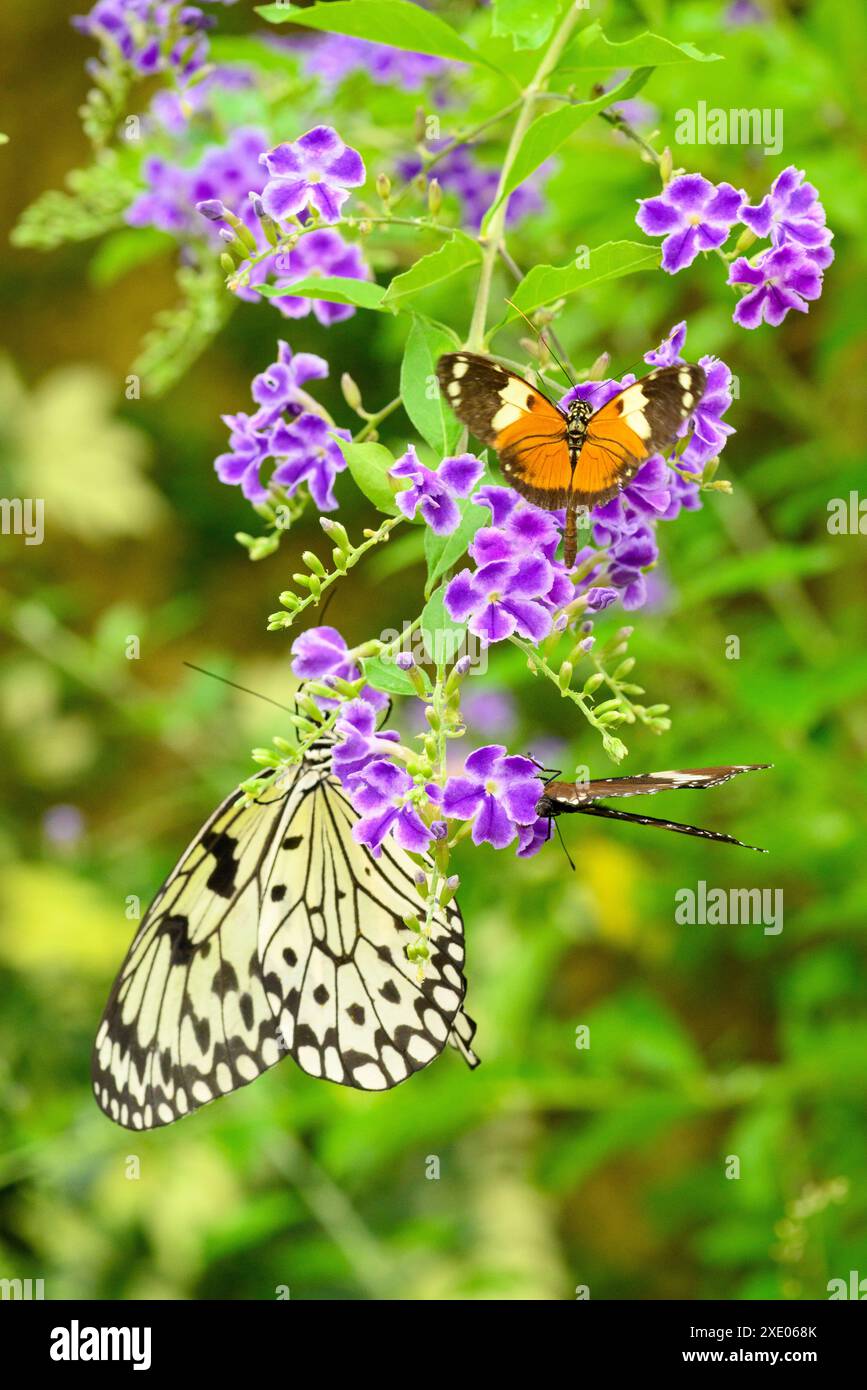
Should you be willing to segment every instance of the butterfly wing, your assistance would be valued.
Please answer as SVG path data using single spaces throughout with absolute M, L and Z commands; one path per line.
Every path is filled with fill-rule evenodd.
M 765 851 L 722 833 L 667 820 L 621 811 L 599 804 L 602 799 L 654 794 L 663 791 L 710 788 L 720 785 L 742 773 L 770 768 L 769 764 L 755 765 L 732 765 L 699 769 L 675 770 L 604 779 L 597 779 L 582 783 L 569 783 L 553 781 L 546 783 L 536 809 L 540 817 L 551 817 L 573 812 L 634 823 L 730 844 L 761 852 Z
M 551 782 L 545 785 L 544 794 L 548 800 L 557 804 L 559 810 L 572 810 L 605 798 L 650 795 L 663 791 L 690 789 L 704 789 L 720 785 L 740 774 L 755 770 L 765 770 L 772 765 L 758 765 L 731 765 L 697 769 L 671 770 L 612 778 L 595 779 L 577 783 Z
M 573 500 L 580 505 L 596 506 L 617 494 L 647 458 L 656 453 L 667 453 L 675 443 L 679 430 L 699 402 L 706 388 L 706 374 L 701 367 L 687 363 L 656 370 L 621 391 L 590 417 L 573 476 Z
M 251 801 L 238 789 L 214 812 L 163 885 L 145 916 L 113 988 L 95 1039 L 92 1070 L 96 1100 L 109 1117 L 129 1129 L 145 1129 L 168 1124 L 219 1096 L 249 1083 L 289 1052 L 308 1073 L 362 1089 L 388 1089 L 433 1060 L 448 1040 L 474 1065 L 470 1044 L 475 1026 L 463 1012 L 463 925 L 456 903 L 434 915 L 429 962 L 420 983 L 402 948 L 413 937 L 400 918 L 418 907 L 413 862 L 396 846 L 384 850 L 379 863 L 350 836 L 356 813 L 326 769 L 302 766 L 262 776 L 262 790 Z
M 560 408 L 522 378 L 489 358 L 471 353 L 461 352 L 440 357 L 437 367 L 438 381 L 448 403 L 474 436 L 497 451 L 506 481 L 539 506 L 554 510 L 566 505 L 571 483 L 569 452 L 566 441 L 566 417 Z

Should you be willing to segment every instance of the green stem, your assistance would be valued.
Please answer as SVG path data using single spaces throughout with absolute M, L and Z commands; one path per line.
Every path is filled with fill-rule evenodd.
M 402 404 L 402 396 L 397 396 L 378 412 L 368 417 L 364 425 L 353 438 L 353 442 L 362 442 L 367 439 L 380 423 L 396 411 Z
M 508 639 L 525 654 L 535 674 L 541 673 L 559 690 L 561 697 L 570 700 L 579 707 L 586 720 L 601 736 L 604 748 L 613 761 L 619 762 L 627 751 L 621 740 L 615 737 L 611 729 L 600 723 L 587 696 L 580 692 L 569 687 L 563 688 L 560 684 L 559 676 L 540 652 L 522 639 L 513 636 Z
M 571 5 L 553 39 L 532 80 L 522 96 L 519 111 L 505 155 L 495 197 L 491 205 L 497 210 L 492 214 L 485 239 L 485 246 L 479 283 L 467 340 L 467 347 L 472 351 L 483 350 L 485 339 L 485 327 L 494 269 L 503 237 L 507 204 L 503 196 L 512 167 L 534 113 L 534 104 L 545 88 L 581 16 L 578 6 Z
M 329 230 L 358 229 L 362 224 L 375 225 L 407 226 L 416 229 L 434 231 L 451 237 L 456 227 L 439 223 L 427 218 L 403 218 L 388 216 L 364 216 L 346 218 L 331 224 L 313 221 L 280 238 L 275 245 L 270 245 L 244 260 L 238 271 L 230 280 L 231 288 L 236 289 L 247 285 L 251 271 L 270 257 L 291 251 L 301 237 L 316 231 Z

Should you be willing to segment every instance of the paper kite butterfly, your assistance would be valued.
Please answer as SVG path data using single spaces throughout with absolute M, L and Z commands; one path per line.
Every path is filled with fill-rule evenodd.
M 655 794 L 664 791 L 711 788 L 719 785 L 742 773 L 769 769 L 771 764 L 735 765 L 696 769 L 664 771 L 574 783 L 557 781 L 553 778 L 545 782 L 536 810 L 537 816 L 551 820 L 563 814 L 578 813 L 639 824 L 734 845 L 765 853 L 764 849 L 744 843 L 729 835 L 664 819 L 626 812 L 598 804 L 601 799 Z
M 487 357 L 466 351 L 441 356 L 436 369 L 440 386 L 454 412 L 476 437 L 497 451 L 507 482 L 534 504 L 551 511 L 565 508 L 564 561 L 571 568 L 577 552 L 577 509 L 604 503 L 626 485 L 638 468 L 652 454 L 668 451 L 707 388 L 704 369 L 687 363 L 657 369 L 624 389 L 595 412 L 589 403 L 576 399 L 565 410 L 521 377 Z
M 423 978 L 404 950 L 416 938 L 402 919 L 418 910 L 417 865 L 397 843 L 387 842 L 378 860 L 351 836 L 358 815 L 331 771 L 332 737 L 322 736 L 298 764 L 262 773 L 254 796 L 238 788 L 216 810 L 181 857 L 147 911 L 112 990 L 95 1041 L 91 1071 L 97 1104 L 118 1124 L 138 1131 L 168 1124 L 212 1100 L 249 1083 L 289 1053 L 307 1074 L 363 1090 L 387 1090 L 429 1064 L 450 1043 L 472 1068 L 479 1063 L 470 1046 L 476 1026 L 462 1008 L 465 993 L 463 923 L 456 902 L 434 911 Z

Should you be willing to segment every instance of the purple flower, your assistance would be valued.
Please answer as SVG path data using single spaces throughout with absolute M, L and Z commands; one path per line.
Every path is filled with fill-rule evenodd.
M 377 733 L 376 724 L 377 718 L 383 707 L 381 701 L 388 699 L 379 692 L 374 692 L 381 697 L 376 708 L 366 697 L 356 699 L 345 704 L 335 724 L 335 731 L 338 737 L 332 756 L 332 766 L 335 774 L 346 784 L 357 775 L 373 760 L 387 756 L 389 743 L 399 742 L 399 734 L 393 730 L 387 730 Z M 319 629 L 321 631 L 335 631 L 332 629 Z
M 422 818 L 413 799 L 416 789 L 413 780 L 405 770 L 383 758 L 369 764 L 351 780 L 350 795 L 362 818 L 353 826 L 353 837 L 360 843 L 367 846 L 375 857 L 379 857 L 384 839 L 391 832 L 399 845 L 412 852 L 425 853 L 432 839 L 438 837 L 436 823 L 429 827 Z
M 317 75 L 330 85 L 335 85 L 351 72 L 363 71 L 378 85 L 396 85 L 406 91 L 417 91 L 428 79 L 444 75 L 451 65 L 445 60 L 424 54 L 401 50 L 367 40 L 334 34 L 321 36 L 309 50 L 303 63 L 307 72 Z
M 555 577 L 551 564 L 543 557 L 526 556 L 513 561 L 503 560 L 485 564 L 474 572 L 464 568 L 450 581 L 444 597 L 445 609 L 455 622 L 468 622 L 469 629 L 486 645 L 506 639 L 514 633 L 538 643 L 551 632 L 552 613 L 545 601 Z
M 663 269 L 673 274 L 690 265 L 700 252 L 716 249 L 726 241 L 732 226 L 738 219 L 745 195 L 726 182 L 716 186 L 699 174 L 685 174 L 672 179 L 661 195 L 640 201 L 636 222 L 648 235 L 664 237 L 662 264 Z
M 687 328 L 685 319 L 674 326 L 659 347 L 644 354 L 644 359 L 648 364 L 658 367 L 668 367 L 682 360 L 681 354 L 685 343 Z
M 534 764 L 528 758 L 507 755 L 504 745 L 489 745 L 476 750 L 466 759 L 463 777 L 449 778 L 444 789 L 441 806 L 444 815 L 450 818 L 473 822 L 472 839 L 475 844 L 488 843 L 497 848 L 504 848 L 514 840 L 519 827 L 533 824 L 537 818 L 535 808 L 539 798 L 539 784 Z
M 359 668 L 349 656 L 346 641 L 337 629 L 329 626 L 320 626 L 308 629 L 296 638 L 291 647 L 291 670 L 300 681 L 314 680 L 330 684 L 336 678 L 351 681 L 357 680 L 360 675 Z M 359 699 L 379 712 L 388 707 L 389 699 L 384 693 L 365 686 Z M 330 702 L 323 697 L 319 702 L 325 707 L 334 706 L 337 702 Z M 351 703 L 346 705 L 346 710 L 353 708 Z
M 333 435 L 349 441 L 352 437 L 349 431 L 334 428 L 319 415 L 307 411 L 288 424 L 282 420 L 278 421 L 270 436 L 268 451 L 278 462 L 270 480 L 283 486 L 289 496 L 293 496 L 301 485 L 306 482 L 316 506 L 323 512 L 335 510 L 338 505 L 333 493 L 333 484 L 337 474 L 346 468 L 346 460 Z
M 790 166 L 775 179 L 770 191 L 758 206 L 745 205 L 741 210 L 740 219 L 760 238 L 770 238 L 775 248 L 793 241 L 812 250 L 826 247 L 833 237 L 826 225 L 826 214 L 814 186 L 804 182 L 805 173 Z
M 551 819 L 538 817 L 532 824 L 518 826 L 519 847 L 516 852 L 518 857 L 528 858 L 534 856 L 553 835 L 553 828 Z
M 349 189 L 363 184 L 366 176 L 363 161 L 357 151 L 346 145 L 331 126 L 317 126 L 294 142 L 281 144 L 261 157 L 270 177 L 262 193 L 262 200 L 268 214 L 278 222 L 290 217 L 296 217 L 310 205 L 328 221 L 339 220 L 341 206 L 349 195 Z
M 293 406 L 295 413 L 300 412 L 299 391 L 306 381 L 327 377 L 329 370 L 328 363 L 316 354 L 304 353 L 294 354 L 286 341 L 278 340 L 278 360 L 252 379 L 251 393 L 255 402 L 262 408 L 257 418 L 263 424 L 270 423 L 288 408 Z
M 455 497 L 467 497 L 484 472 L 484 464 L 470 453 L 444 459 L 436 470 L 430 469 L 419 460 L 414 447 L 409 445 L 405 453 L 389 471 L 392 477 L 410 479 L 410 485 L 395 495 L 396 505 L 407 518 L 412 519 L 419 510 L 427 523 L 437 535 L 448 535 L 454 532 L 460 521 L 460 513 Z
M 357 246 L 347 244 L 337 231 L 330 229 L 319 229 L 301 236 L 292 251 L 277 256 L 274 263 L 282 285 L 288 285 L 313 275 L 352 278 L 369 280 L 373 277 Z M 305 317 L 312 311 L 319 322 L 326 326 L 353 316 L 356 311 L 353 306 L 294 296 L 284 296 L 273 300 L 285 316 L 292 318 Z
M 733 314 L 734 322 L 747 329 L 756 329 L 764 319 L 771 326 L 779 326 L 791 308 L 807 313 L 807 302 L 819 298 L 822 287 L 822 274 L 808 252 L 793 242 L 765 251 L 752 265 L 745 257 L 738 258 L 730 268 L 728 284 L 748 284 L 753 287 L 738 303 Z
M 219 455 L 215 461 L 214 466 L 220 480 L 227 484 L 240 485 L 244 496 L 256 503 L 263 501 L 268 494 L 260 480 L 260 469 L 268 454 L 268 437 L 256 428 L 255 418 L 241 412 L 221 416 L 230 429 L 230 452 Z

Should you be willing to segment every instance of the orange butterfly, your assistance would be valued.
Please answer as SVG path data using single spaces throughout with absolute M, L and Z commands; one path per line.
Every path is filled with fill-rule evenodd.
M 497 451 L 507 482 L 537 506 L 550 510 L 565 508 L 564 555 L 566 566 L 573 566 L 577 551 L 577 508 L 602 504 L 623 488 L 648 456 L 671 449 L 681 426 L 695 408 L 707 387 L 704 369 L 687 363 L 657 369 L 618 393 L 596 412 L 585 401 L 575 400 L 564 411 L 534 386 L 488 357 L 466 352 L 443 355 L 437 365 L 437 376 L 448 403 L 475 436 Z

